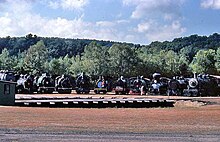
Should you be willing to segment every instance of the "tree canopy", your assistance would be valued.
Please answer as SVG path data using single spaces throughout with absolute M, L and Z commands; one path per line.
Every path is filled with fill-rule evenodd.
M 177 38 L 172 41 L 159 42 L 155 41 L 148 45 L 141 45 L 129 43 L 124 43 L 108 41 L 102 41 L 82 39 L 45 38 L 30 34 L 24 37 L 10 37 L 0 38 L 0 69 L 5 70 L 13 70 L 21 72 L 27 72 L 33 74 L 44 72 L 48 72 L 55 75 L 66 74 L 71 74 L 75 76 L 81 72 L 85 72 L 91 75 L 100 75 L 116 77 L 123 75 L 126 76 L 132 76 L 143 75 L 147 77 L 151 75 L 155 72 L 159 72 L 166 76 L 183 75 L 188 76 L 194 72 L 201 73 L 220 74 L 220 35 L 216 33 L 209 36 L 203 36 L 193 35 L 186 37 Z

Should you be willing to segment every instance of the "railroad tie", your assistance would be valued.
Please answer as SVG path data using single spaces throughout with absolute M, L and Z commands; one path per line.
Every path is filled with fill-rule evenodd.
M 144 100 L 145 103 L 149 103 L 151 101 L 147 100 Z
M 159 101 L 157 100 L 152 100 L 152 102 L 156 103 L 157 102 Z
M 50 105 L 55 105 L 55 102 L 49 102 Z
M 85 104 L 89 104 L 89 102 L 85 101 L 82 102 Z
M 79 102 L 75 101 L 73 101 L 73 104 L 79 104 Z
M 41 102 L 37 102 L 37 105 L 41 105 Z
M 68 105 L 68 102 L 64 102 L 62 103 Z
M 25 101 L 24 105 L 30 105 L 30 103 L 26 102 Z

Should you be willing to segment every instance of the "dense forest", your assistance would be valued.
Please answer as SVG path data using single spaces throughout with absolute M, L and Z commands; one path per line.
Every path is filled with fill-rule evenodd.
M 143 75 L 148 77 L 155 72 L 160 72 L 162 75 L 170 77 L 176 75 L 181 75 L 188 76 L 195 72 L 199 73 L 220 74 L 220 34 L 215 33 L 215 34 L 208 36 L 204 36 L 192 35 L 188 37 L 177 38 L 172 41 L 159 42 L 157 41 L 147 45 L 143 45 L 128 43 L 82 39 L 71 39 L 57 38 L 39 37 L 35 35 L 29 34 L 24 37 L 10 37 L 0 38 L 0 70 L 10 70 L 17 71 L 21 73 L 29 73 L 36 74 L 44 72 L 48 72 L 52 74 L 70 74 L 75 76 L 81 72 L 85 72 L 91 75 L 102 75 L 116 77 L 121 75 L 128 76 L 132 76 Z

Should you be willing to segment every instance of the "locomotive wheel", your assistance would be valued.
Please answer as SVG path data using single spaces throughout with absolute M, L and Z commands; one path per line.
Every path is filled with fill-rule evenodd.
M 85 91 L 85 94 L 89 94 L 90 91 Z
M 98 94 L 101 93 L 97 90 L 93 91 L 96 93 L 94 94 Z
M 103 94 L 106 94 L 107 92 L 108 91 L 103 91 Z
M 81 94 L 81 92 L 80 91 L 76 91 L 77 94 Z
M 44 94 L 46 92 L 44 91 L 46 90 L 42 89 L 41 88 L 40 93 Z

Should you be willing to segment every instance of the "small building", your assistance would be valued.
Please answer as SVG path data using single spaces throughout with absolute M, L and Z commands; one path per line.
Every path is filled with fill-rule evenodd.
M 16 82 L 6 81 L 4 81 L 0 80 L 0 105 L 5 105 L 9 106 L 9 105 L 11 106 L 15 104 L 15 94 Z

